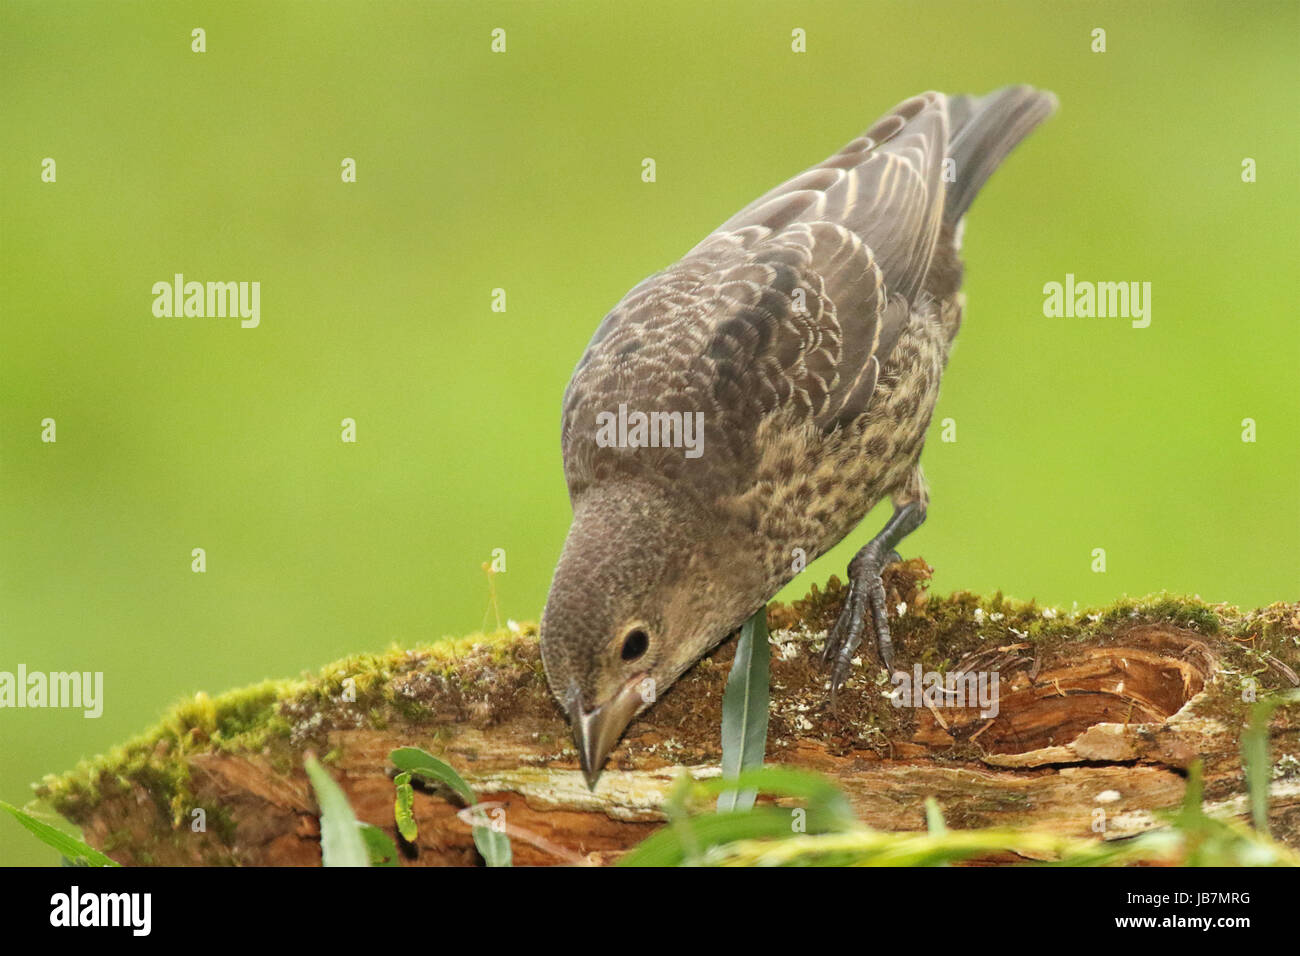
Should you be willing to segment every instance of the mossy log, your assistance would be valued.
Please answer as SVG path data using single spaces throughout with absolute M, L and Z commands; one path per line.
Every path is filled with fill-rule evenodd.
M 1191 762 L 1203 759 L 1208 811 L 1244 817 L 1247 810 L 1239 743 L 1252 696 L 1300 684 L 1300 604 L 1279 603 L 1251 612 L 1167 595 L 1091 611 L 1064 611 L 964 592 L 940 598 L 927 594 L 929 568 L 917 558 L 886 570 L 900 664 L 929 671 L 998 673 L 1001 691 L 996 716 L 981 717 L 978 708 L 893 706 L 889 677 L 867 656 L 831 711 L 819 649 L 844 596 L 837 579 L 794 605 L 769 608 L 773 647 L 768 760 L 819 771 L 839 783 L 865 824 L 892 831 L 924 828 L 924 798 L 935 796 L 951 828 L 1009 825 L 1084 837 L 1122 838 L 1161 824 L 1154 812 L 1180 803 Z M 502 805 L 518 864 L 610 861 L 663 824 L 663 805 L 679 773 L 719 774 L 721 701 L 735 646 L 730 639 L 683 678 L 628 729 L 593 794 L 583 782 L 563 716 L 547 689 L 533 626 L 338 661 L 317 675 L 184 702 L 148 734 L 38 786 L 38 795 L 82 829 L 88 842 L 125 864 L 319 864 L 317 809 L 301 763 L 305 751 L 317 752 L 344 789 L 360 819 L 394 832 L 391 749 L 420 746 L 454 765 L 482 799 Z M 414 798 L 419 839 L 403 847 L 405 864 L 476 864 L 472 835 L 451 793 L 426 788 Z M 1300 842 L 1300 708 L 1280 708 L 1272 719 L 1270 823 L 1275 837 L 1296 848 Z

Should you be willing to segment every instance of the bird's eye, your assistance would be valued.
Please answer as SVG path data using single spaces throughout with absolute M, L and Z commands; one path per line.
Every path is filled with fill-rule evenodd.
M 648 648 L 649 638 L 645 631 L 638 629 L 628 633 L 623 642 L 621 652 L 622 659 L 629 662 L 634 661 L 643 656 Z

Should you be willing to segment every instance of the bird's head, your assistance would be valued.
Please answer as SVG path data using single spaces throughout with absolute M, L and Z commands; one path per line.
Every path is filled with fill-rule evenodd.
M 727 548 L 716 522 L 686 502 L 654 487 L 628 482 L 594 488 L 576 499 L 574 519 L 553 579 L 540 628 L 542 657 L 550 687 L 568 716 L 587 783 L 593 789 L 604 762 L 635 715 L 649 707 L 679 676 L 743 621 L 753 609 L 741 606 L 763 599 L 757 573 L 747 573 L 742 549 Z M 759 597 L 743 597 L 754 590 Z

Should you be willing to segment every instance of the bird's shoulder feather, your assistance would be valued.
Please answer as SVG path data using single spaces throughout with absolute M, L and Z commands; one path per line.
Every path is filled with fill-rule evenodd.
M 782 413 L 795 425 L 827 432 L 860 418 L 869 406 L 879 376 L 921 291 L 941 224 L 944 192 L 940 169 L 948 136 L 945 97 L 932 92 L 906 101 L 839 152 L 749 204 L 675 264 L 636 285 L 602 321 L 576 369 L 564 399 L 562 445 L 571 493 L 608 474 L 644 472 L 672 480 L 693 465 L 671 449 L 605 449 L 596 442 L 596 416 L 624 405 L 635 411 L 703 412 L 706 440 L 718 474 L 744 474 L 725 465 L 748 454 L 752 437 L 767 418 Z

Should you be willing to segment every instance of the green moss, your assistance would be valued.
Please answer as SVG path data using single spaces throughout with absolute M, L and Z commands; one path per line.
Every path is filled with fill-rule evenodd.
M 144 794 L 176 828 L 182 825 L 194 803 L 188 757 L 195 753 L 257 754 L 268 758 L 279 773 L 293 770 L 298 746 L 322 744 L 328 731 L 365 725 L 382 728 L 396 722 L 421 724 L 433 714 L 418 690 L 451 681 L 463 695 L 483 699 L 492 692 L 491 674 L 519 663 L 528 648 L 535 659 L 536 624 L 524 624 L 516 631 L 469 635 L 411 649 L 393 647 L 381 654 L 356 654 L 325 666 L 317 674 L 297 679 L 267 681 L 213 697 L 201 692 L 174 705 L 153 728 L 103 754 L 81 762 L 70 772 L 45 777 L 35 791 L 58 812 L 72 820 L 83 818 L 108 794 Z M 234 822 L 208 812 L 224 842 L 233 840 Z
M 383 653 L 351 655 L 299 679 L 270 681 L 210 698 L 202 693 L 178 703 L 150 730 L 65 774 L 46 777 L 37 790 L 55 810 L 74 821 L 86 820 L 104 799 L 148 799 L 174 828 L 186 826 L 194 801 L 189 756 L 200 753 L 254 754 L 285 776 L 297 770 L 302 749 L 329 750 L 329 733 L 340 730 L 417 728 L 425 745 L 436 746 L 453 727 L 468 720 L 494 722 L 533 712 L 553 716 L 554 708 L 545 691 L 535 624 L 507 632 L 469 635 L 411 649 L 392 647 Z M 1300 606 L 1281 603 L 1250 612 L 1169 594 L 1120 600 L 1101 608 L 1050 608 L 997 593 L 988 597 L 962 591 L 940 596 L 929 592 L 930 568 L 919 558 L 886 568 L 884 579 L 891 607 L 903 607 L 891 620 L 897 642 L 927 670 L 945 671 L 968 655 L 1026 644 L 1017 653 L 1031 658 L 1071 641 L 1115 643 L 1133 626 L 1167 623 L 1205 636 L 1222 663 L 1215 680 L 1229 682 L 1230 693 L 1214 695 L 1204 714 L 1240 726 L 1249 706 L 1235 689 L 1252 679 L 1259 694 L 1291 683 L 1288 674 L 1300 670 Z M 912 710 L 892 707 L 879 692 L 842 700 L 842 717 L 829 717 L 831 750 L 871 749 L 887 754 L 890 740 L 907 739 Z M 803 600 L 768 609 L 772 630 L 793 630 L 813 647 L 838 616 L 846 588 L 833 576 L 824 589 L 814 586 Z M 693 759 L 715 746 L 716 723 L 705 727 L 685 713 L 676 739 L 658 743 L 658 755 L 675 761 Z M 201 851 L 206 860 L 232 862 L 236 821 L 207 807 L 213 841 Z M 724 681 L 731 662 L 729 643 L 715 657 L 702 661 L 692 679 Z M 802 713 L 799 699 L 778 694 L 773 729 L 779 738 L 783 721 L 798 723 Z M 813 655 L 798 656 L 794 673 L 819 695 L 824 677 Z M 979 757 L 974 744 L 957 744 L 934 760 L 975 760 Z M 889 680 L 881 671 L 876 682 L 885 691 Z M 1280 772 L 1297 772 L 1287 763 Z
M 1222 669 L 1214 679 L 1234 682 L 1232 692 L 1217 695 L 1200 713 L 1235 725 L 1244 720 L 1248 706 L 1236 691 L 1249 678 L 1258 694 L 1290 685 L 1300 666 L 1300 605 L 1280 603 L 1246 614 L 1231 606 L 1211 604 L 1199 598 L 1161 593 L 1137 599 L 1125 597 L 1101 608 L 1059 608 L 1013 598 L 999 592 L 985 597 L 962 590 L 941 596 L 929 592 L 930 568 L 918 558 L 887 567 L 883 575 L 896 646 L 904 648 L 909 663 L 920 663 L 925 670 L 945 672 L 970 654 L 996 655 L 1001 647 L 1019 656 L 1048 658 L 1071 642 L 1105 645 L 1125 640 L 1130 629 L 1150 625 L 1173 626 L 1202 636 L 1213 648 Z M 814 586 L 804 599 L 768 609 L 772 629 L 817 634 L 830 628 L 839 614 L 845 588 L 833 577 L 823 591 Z M 890 739 L 908 738 L 913 714 L 867 696 L 852 702 L 852 727 L 859 737 L 851 745 L 875 747 L 864 738 L 865 730 L 878 724 Z M 948 753 L 931 753 L 931 759 L 976 759 L 979 755 L 958 745 Z
M 1147 624 L 1168 624 L 1209 636 L 1223 634 L 1226 625 L 1237 623 L 1236 608 L 1210 605 L 1199 598 L 1162 593 L 1139 599 L 1123 598 L 1105 607 L 1060 609 L 1010 598 L 999 592 L 987 598 L 961 591 L 942 597 L 916 592 L 923 599 L 910 606 L 894 626 L 896 633 L 915 637 L 922 663 L 940 670 L 963 655 L 984 646 L 1000 646 L 1024 641 L 1043 649 L 1067 641 L 1094 640 L 1123 628 Z M 1280 621 L 1273 624 L 1280 633 L 1284 628 Z

